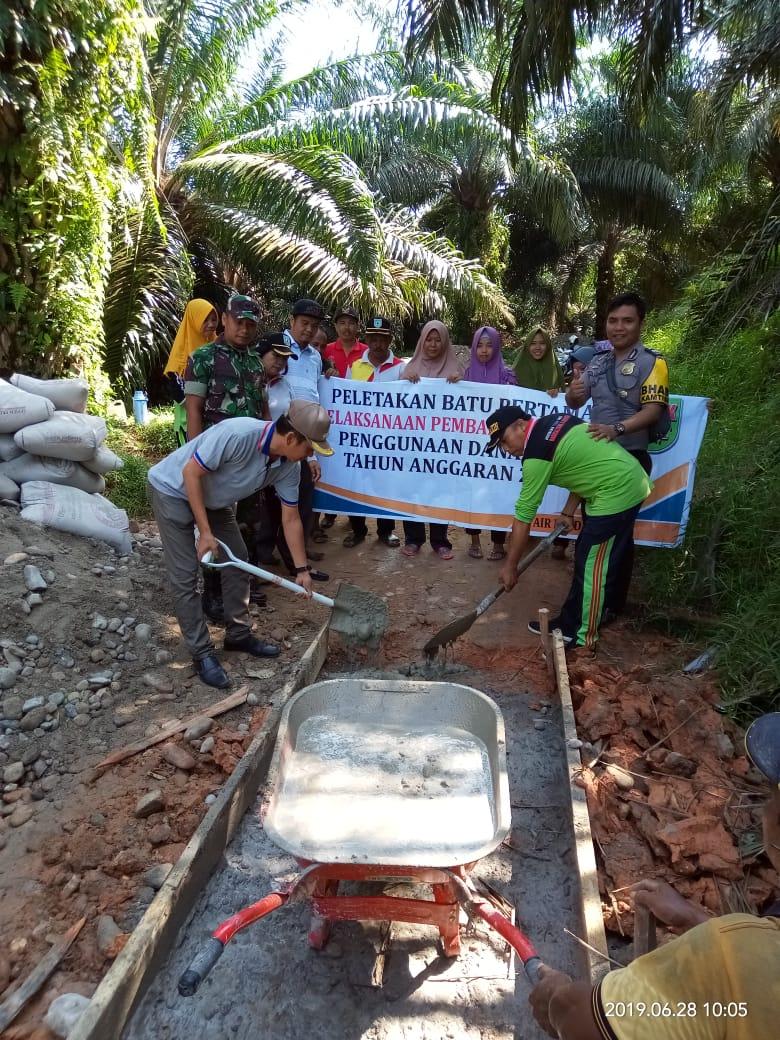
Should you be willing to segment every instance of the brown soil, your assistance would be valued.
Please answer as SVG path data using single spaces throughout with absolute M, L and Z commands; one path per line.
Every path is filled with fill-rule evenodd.
M 229 692 L 211 689 L 196 679 L 171 615 L 160 551 L 153 542 L 136 543 L 137 558 L 122 562 L 107 547 L 23 523 L 9 510 L 2 510 L 0 529 L 0 612 L 3 638 L 21 646 L 29 635 L 38 636 L 40 655 L 29 659 L 32 672 L 0 695 L 0 703 L 75 691 L 81 679 L 116 666 L 122 673 L 99 705 L 92 705 L 74 721 L 66 712 L 69 700 L 48 714 L 57 728 L 20 732 L 0 725 L 0 775 L 10 765 L 34 757 L 44 771 L 38 778 L 28 765 L 19 783 L 4 783 L 0 823 L 0 991 L 28 973 L 58 936 L 83 915 L 88 921 L 62 965 L 42 994 L 3 1035 L 13 1039 L 49 1037 L 39 1020 L 55 995 L 75 990 L 89 995 L 155 895 L 142 876 L 154 864 L 174 863 L 207 810 L 206 798 L 218 790 L 262 722 L 269 694 L 288 678 L 324 616 L 285 593 L 270 592 L 268 610 L 253 608 L 257 630 L 283 638 L 283 653 L 276 661 L 258 661 L 243 655 L 225 655 L 234 689 L 246 682 L 254 702 L 218 717 L 210 732 L 215 747 L 204 754 L 180 735 L 110 769 L 95 779 L 94 766 L 107 754 L 159 730 L 167 722 L 191 717 Z M 28 563 L 55 574 L 39 605 L 26 615 L 20 608 L 25 592 L 22 569 Z M 95 613 L 106 619 L 129 616 L 152 627 L 149 641 L 93 628 Z M 101 914 L 110 915 L 123 933 L 106 954 L 98 949 L 96 923 Z M 163 809 L 140 820 L 134 815 L 138 798 L 156 788 L 163 793 Z M 191 754 L 193 768 L 179 769 L 165 759 L 171 743 Z M 131 649 L 137 661 L 113 658 L 109 638 L 121 651 Z M 17 827 L 19 816 L 12 811 L 20 803 L 30 809 L 30 818 Z M 27 551 L 28 559 L 3 565 L 9 555 Z M 143 525 L 140 537 L 155 537 L 153 525 Z M 71 668 L 61 664 L 63 652 L 76 662 Z M 143 680 L 147 674 L 159 680 L 158 690 Z M 103 654 L 98 662 L 89 656 L 96 650 Z M 213 629 L 218 647 L 223 633 Z
M 80 938 L 40 997 L 5 1035 L 16 1040 L 50 1040 L 39 1021 L 54 995 L 68 991 L 91 992 L 122 944 L 121 936 L 106 955 L 96 947 L 96 920 L 109 913 L 125 935 L 135 926 L 153 895 L 142 876 L 149 865 L 174 862 L 207 809 L 204 798 L 218 789 L 260 723 L 269 690 L 286 680 L 324 614 L 279 590 L 268 594 L 272 610 L 257 611 L 257 627 L 269 637 L 281 628 L 286 649 L 278 662 L 258 662 L 232 655 L 228 663 L 236 684 L 247 682 L 259 701 L 216 719 L 214 750 L 202 754 L 194 744 L 195 769 L 183 771 L 166 762 L 162 744 L 91 780 L 95 764 L 109 752 L 138 739 L 173 718 L 186 718 L 224 695 L 197 682 L 178 642 L 153 525 L 144 526 L 138 558 L 125 565 L 103 547 L 29 526 L 3 510 L 0 538 L 0 610 L 4 619 L 2 636 L 20 644 L 32 632 L 42 641 L 33 672 L 1 695 L 26 698 L 75 689 L 77 680 L 117 662 L 123 671 L 106 708 L 95 707 L 83 729 L 58 709 L 56 730 L 1 738 L 0 769 L 18 760 L 22 749 L 34 743 L 57 784 L 46 792 L 28 769 L 18 785 L 3 785 L 6 807 L 20 800 L 35 810 L 29 821 L 15 828 L 0 816 L 0 992 L 6 964 L 11 982 L 29 971 L 57 936 L 82 915 L 89 918 Z M 630 904 L 611 892 L 644 876 L 666 877 L 684 894 L 718 911 L 745 904 L 754 910 L 767 900 L 778 880 L 752 842 L 765 789 L 743 756 L 740 734 L 713 707 L 719 695 L 714 677 L 684 678 L 680 667 L 695 654 L 691 648 L 620 623 L 607 630 L 596 656 L 572 653 L 569 664 L 580 738 L 585 741 L 581 782 L 589 795 L 606 926 L 631 935 Z M 340 547 L 347 526 L 342 519 L 330 532 L 323 569 L 388 597 L 392 629 L 380 653 L 363 651 L 348 658 L 352 666 L 384 667 L 420 662 L 420 648 L 436 629 L 470 608 L 497 583 L 499 565 L 466 557 L 467 535 L 453 531 L 456 559 L 442 562 L 426 549 L 413 561 L 379 544 L 373 534 L 354 550 Z M 570 580 L 570 564 L 544 558 L 523 576 L 516 592 L 501 599 L 450 652 L 455 662 L 494 675 L 503 687 L 552 691 L 537 639 L 525 627 L 540 606 L 558 607 Z M 92 620 L 96 612 L 107 619 L 129 615 L 153 628 L 151 641 L 137 649 L 138 661 L 90 661 L 90 651 L 106 646 L 107 632 L 94 643 Z M 26 550 L 41 570 L 54 569 L 57 578 L 30 615 L 21 612 L 23 562 L 2 566 L 9 554 Z M 163 791 L 164 809 L 143 820 L 133 815 L 138 798 L 156 787 Z M 631 790 L 622 790 L 606 765 L 630 769 Z M 142 679 L 149 671 L 173 684 L 170 692 L 151 689 Z M 63 678 L 57 663 L 61 647 L 77 660 Z M 160 649 L 172 654 L 169 663 L 154 663 Z M 329 664 L 337 668 L 343 655 L 336 645 Z M 117 568 L 93 573 L 96 564 Z

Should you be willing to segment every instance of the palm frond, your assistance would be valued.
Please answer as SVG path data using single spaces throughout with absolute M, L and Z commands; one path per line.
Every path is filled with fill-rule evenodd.
M 699 326 L 710 329 L 717 328 L 719 337 L 725 337 L 747 321 L 765 320 L 780 307 L 780 193 L 776 193 L 763 220 L 747 232 L 740 230 L 734 241 L 745 242 L 739 251 L 731 252 L 705 272 L 703 279 L 712 286 L 696 309 Z
M 192 285 L 192 270 L 186 250 L 185 238 L 174 213 L 166 207 L 161 213 L 166 225 L 161 224 L 156 202 L 143 194 L 140 183 L 126 182 L 117 204 L 111 247 L 111 265 L 104 303 L 105 370 L 117 385 L 128 389 L 136 379 L 142 381 L 173 340 Z
M 324 147 L 309 147 L 279 154 L 218 152 L 196 158 L 183 163 L 178 172 L 191 183 L 193 195 L 205 202 L 216 204 L 229 199 L 232 205 L 257 215 L 266 223 L 279 226 L 286 232 L 311 236 L 339 257 L 351 254 L 354 264 L 363 264 L 368 271 L 376 269 L 381 253 L 381 240 L 371 193 L 359 170 L 347 156 Z

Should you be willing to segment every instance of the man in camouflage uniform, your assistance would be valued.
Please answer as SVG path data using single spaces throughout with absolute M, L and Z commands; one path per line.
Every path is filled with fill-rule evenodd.
M 235 295 L 229 301 L 223 317 L 224 332 L 217 340 L 198 349 L 189 357 L 184 376 L 188 439 L 191 440 L 205 429 L 226 418 L 248 417 L 253 418 L 268 418 L 264 367 L 255 347 L 258 331 L 259 305 L 247 296 Z
M 224 331 L 215 342 L 205 345 L 194 352 L 188 360 L 184 376 L 188 439 L 191 440 L 206 429 L 227 418 L 242 418 L 269 419 L 265 371 L 259 354 L 255 348 L 258 333 L 259 307 L 255 301 L 245 295 L 234 295 L 228 302 L 223 318 Z M 224 617 L 221 595 L 221 585 L 218 572 L 204 568 L 204 612 L 213 621 L 221 621 Z M 238 503 L 237 517 L 239 524 L 253 526 L 253 515 L 257 508 L 257 495 Z M 253 589 L 252 600 L 262 605 L 267 597 L 257 589 Z

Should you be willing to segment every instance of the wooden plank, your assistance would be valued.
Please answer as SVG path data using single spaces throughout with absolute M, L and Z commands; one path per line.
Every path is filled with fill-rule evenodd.
M 538 618 L 540 626 L 540 632 L 548 674 L 553 683 L 556 679 L 553 647 L 551 635 L 549 629 L 549 608 L 540 608 L 538 611 Z
M 106 769 L 150 748 L 185 730 L 196 718 L 205 717 L 213 718 L 245 703 L 249 689 L 249 685 L 245 685 L 223 699 L 198 711 L 186 719 L 171 723 L 156 734 L 133 743 L 112 753 L 95 766 L 93 780 L 103 773 Z
M 0 1005 L 0 1033 L 3 1032 L 41 988 L 56 969 L 69 950 L 85 923 L 86 918 L 82 917 L 58 940 L 52 946 L 26 978 Z
M 167 956 L 179 932 L 224 853 L 246 811 L 253 802 L 267 772 L 283 707 L 292 694 L 315 679 L 327 656 L 327 625 L 324 625 L 303 656 L 296 673 L 274 697 L 266 720 L 191 839 L 142 919 L 98 987 L 88 1007 L 69 1036 L 69 1040 L 118 1040 L 154 974 Z
M 608 970 L 608 951 L 602 913 L 595 854 L 592 838 L 586 793 L 575 781 L 582 768 L 580 752 L 570 745 L 578 739 L 565 656 L 565 650 L 561 632 L 557 628 L 552 635 L 556 680 L 561 703 L 568 772 L 572 823 L 575 842 L 575 853 L 580 885 L 580 918 L 581 936 L 593 950 L 584 950 L 588 965 L 588 969 L 592 983 L 597 982 Z

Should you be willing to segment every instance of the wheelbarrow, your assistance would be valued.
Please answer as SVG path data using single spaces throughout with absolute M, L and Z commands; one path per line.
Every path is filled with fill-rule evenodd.
M 479 690 L 453 683 L 349 678 L 318 682 L 289 699 L 281 718 L 261 814 L 266 831 L 277 846 L 293 855 L 302 869 L 294 879 L 229 918 L 216 929 L 179 980 L 179 994 L 191 997 L 220 958 L 227 943 L 242 929 L 290 903 L 309 899 L 312 909 L 308 940 L 313 949 L 325 948 L 333 921 L 354 920 L 398 921 L 437 927 L 445 956 L 456 957 L 460 950 L 459 909 L 488 923 L 516 950 L 532 983 L 537 982 L 542 963 L 529 939 L 478 892 L 470 874 L 477 862 L 490 853 L 509 835 L 511 821 L 503 719 L 497 705 Z M 341 882 L 429 885 L 433 898 L 406 898 L 385 894 L 340 894 Z

